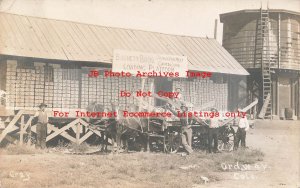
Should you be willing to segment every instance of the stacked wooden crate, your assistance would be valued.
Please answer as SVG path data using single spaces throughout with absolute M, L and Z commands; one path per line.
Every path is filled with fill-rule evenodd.
M 44 65 L 46 64 L 40 63 L 35 63 L 34 68 L 35 66 L 35 77 L 34 94 L 34 99 L 35 103 L 34 106 L 37 106 L 42 103 L 46 101 L 44 101 L 45 83 L 45 70 Z M 47 105 L 49 105 L 48 102 Z
M 141 79 L 136 77 L 103 77 L 103 70 L 99 70 L 94 68 L 83 68 L 81 75 L 81 108 L 86 108 L 90 103 L 95 102 L 109 108 L 111 106 L 111 102 L 114 101 L 118 103 L 121 109 L 125 109 L 129 104 L 138 104 L 138 101 L 133 95 L 136 95 L 136 91 L 141 90 Z M 153 82 L 153 79 L 146 79 L 144 87 L 144 91 L 149 91 L 150 87 L 150 82 Z M 91 70 L 95 70 L 99 71 L 99 76 L 95 77 L 89 77 L 88 75 Z M 121 91 L 131 92 L 132 96 L 128 97 L 121 96 Z M 153 105 L 153 99 L 151 99 Z
M 79 108 L 79 80 L 77 75 L 79 71 L 78 69 L 73 69 L 61 68 L 57 65 L 58 66 L 53 66 L 53 88 L 51 84 L 48 88 L 49 90 L 44 94 L 49 95 L 48 99 L 52 99 L 53 103 L 53 108 L 57 109 L 63 109 L 67 111 L 70 109 L 75 109 Z M 53 98 L 50 97 L 53 96 Z
M 104 84 L 103 75 L 99 75 L 98 77 L 89 77 L 88 75 L 90 70 L 92 70 L 92 68 L 83 68 L 81 72 L 81 108 L 86 108 L 90 103 L 95 102 L 96 102 L 103 105 L 103 89 Z
M 218 109 L 220 111 L 226 111 L 227 109 L 228 91 L 227 85 L 226 83 L 220 84 L 215 83 L 211 80 L 205 79 L 194 79 L 193 81 L 185 79 L 181 79 L 177 81 L 173 81 L 173 91 L 175 91 L 177 87 L 182 89 L 182 94 L 184 102 L 185 101 L 190 102 L 195 105 L 193 106 L 200 107 L 204 104 L 211 101 L 215 101 L 215 105 L 214 107 Z
M 62 83 L 63 77 L 63 70 L 59 67 L 54 67 L 53 69 L 54 81 L 54 85 L 53 89 L 54 91 L 53 104 L 53 108 L 56 110 L 60 110 L 63 106 L 63 81 Z
M 16 98 L 17 92 L 16 93 L 17 78 L 16 73 L 17 75 L 17 62 L 15 61 L 8 61 L 7 65 L 6 76 L 6 106 L 9 108 L 14 108 L 16 102 Z
M 74 69 L 68 68 L 62 68 L 60 64 L 30 63 L 25 64 L 23 63 L 18 63 L 15 61 L 9 61 L 7 64 L 7 71 L 6 69 L 7 80 L 6 84 L 7 98 L 6 106 L 10 107 L 13 109 L 30 109 L 35 108 L 42 103 L 46 103 L 49 109 L 69 111 L 72 109 L 76 109 L 80 108 L 84 109 L 92 102 L 96 102 L 107 107 L 111 107 L 111 101 L 115 101 L 119 103 L 121 109 L 125 109 L 130 104 L 138 104 L 139 102 L 135 96 L 137 91 L 142 89 L 142 79 L 133 76 L 131 77 L 104 77 L 102 69 L 98 77 L 89 77 L 88 74 L 93 68 Z M 154 83 L 152 78 L 147 79 L 145 79 L 143 91 L 149 91 L 153 92 L 154 88 L 150 88 L 150 83 Z M 121 91 L 127 91 L 132 93 L 132 97 L 121 97 L 120 95 Z M 154 104 L 154 98 L 143 98 L 152 104 Z

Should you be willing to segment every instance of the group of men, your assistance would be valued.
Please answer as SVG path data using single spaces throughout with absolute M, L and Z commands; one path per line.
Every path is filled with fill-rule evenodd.
M 48 118 L 47 112 L 45 110 L 47 105 L 43 103 L 39 105 L 39 110 L 35 113 L 34 117 L 37 117 L 37 121 L 36 130 L 37 136 L 36 147 L 44 149 L 46 145 L 47 130 Z M 218 152 L 218 144 L 219 130 L 223 123 L 216 117 L 210 119 L 206 122 L 208 130 L 208 152 L 211 153 L 213 152 L 216 153 Z M 182 144 L 188 154 L 193 154 L 192 143 L 192 128 L 189 122 L 188 117 L 180 117 L 181 129 L 181 136 Z M 234 143 L 234 149 L 238 149 L 240 142 L 242 147 L 246 147 L 246 132 L 249 128 L 249 124 L 246 117 L 247 116 L 238 118 L 238 128 L 235 136 Z M 172 113 L 175 114 L 177 113 L 176 110 L 180 110 L 182 112 L 188 112 L 188 107 L 184 103 L 180 103 L 181 105 L 180 109 L 172 108 L 168 104 L 167 106 Z M 210 111 L 215 113 L 219 111 L 213 107 Z M 181 94 L 180 97 L 176 99 L 179 103 L 181 100 Z M 113 104 L 114 108 L 118 108 L 116 104 Z M 176 90 L 180 92 L 180 88 Z M 113 109 L 116 110 L 118 109 Z
M 212 153 L 212 152 L 216 153 L 220 151 L 218 151 L 218 147 L 219 131 L 221 126 L 223 126 L 221 121 L 216 117 L 212 118 L 210 118 L 207 123 L 203 122 L 207 125 L 208 131 L 208 153 Z M 189 126 L 189 122 L 188 117 L 182 117 L 181 116 L 180 121 L 182 127 L 181 132 L 181 138 L 183 147 L 184 147 L 188 154 L 192 154 L 193 153 L 192 144 L 192 129 L 190 124 Z M 238 117 L 237 122 L 238 127 L 234 140 L 234 148 L 235 150 L 239 147 L 240 143 L 243 148 L 246 148 L 246 133 L 249 129 L 249 124 L 246 116 L 242 117 Z M 181 90 L 180 88 L 176 88 L 176 92 L 180 93 L 179 94 L 177 99 L 173 99 L 181 105 L 180 109 L 176 109 L 181 111 L 182 112 L 186 112 L 188 111 L 188 107 L 186 105 L 182 100 Z M 175 110 L 171 108 L 168 104 L 167 106 L 171 112 L 175 115 L 177 115 L 176 114 Z M 218 112 L 216 108 L 211 108 L 211 112 L 216 113 Z M 242 109 L 238 109 L 239 112 Z
M 212 118 L 207 122 L 210 122 L 206 125 L 208 125 L 208 152 L 210 153 L 214 152 L 215 153 L 219 152 L 218 149 L 218 145 L 219 131 L 221 126 L 223 126 L 222 123 L 223 122 L 220 122 L 218 118 Z M 242 117 L 239 117 L 237 120 L 237 124 L 238 128 L 234 139 L 234 147 L 235 151 L 239 146 L 241 142 L 241 145 L 244 149 L 246 146 L 246 131 L 250 130 L 249 129 L 249 123 L 246 116 Z M 213 112 L 217 112 L 217 109 L 213 108 L 210 110 Z M 212 146 L 213 143 L 213 148 Z
M 223 126 L 221 121 L 216 117 L 212 118 L 210 118 L 207 122 L 205 121 L 203 122 L 207 125 L 208 131 L 208 148 L 207 146 L 208 153 L 218 153 L 218 147 L 219 131 L 221 126 Z M 182 144 L 188 154 L 192 154 L 193 153 L 192 144 L 192 129 L 190 124 L 189 126 L 189 122 L 188 117 L 181 117 L 180 119 L 181 127 L 182 125 L 181 132 L 181 136 Z M 240 143 L 243 148 L 247 147 L 246 146 L 246 132 L 249 128 L 249 124 L 246 116 L 242 117 L 238 117 L 237 122 L 238 127 L 234 140 L 234 148 L 235 150 L 239 147 Z M 176 99 L 175 103 L 176 102 L 179 102 L 181 105 L 180 109 L 176 109 L 181 111 L 182 112 L 186 112 L 188 111 L 188 107 L 183 103 L 181 99 L 181 94 L 180 97 Z M 175 115 L 177 112 L 168 105 L 167 106 L 171 112 Z M 216 108 L 211 108 L 211 112 L 216 113 L 218 112 Z M 178 87 L 175 91 L 179 92 L 182 90 Z M 237 110 L 241 111 L 240 109 Z

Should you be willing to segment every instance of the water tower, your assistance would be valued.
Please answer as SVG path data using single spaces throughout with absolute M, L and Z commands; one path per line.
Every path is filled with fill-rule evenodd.
M 286 10 L 276 9 L 257 9 L 253 10 L 243 10 L 221 14 L 220 19 L 223 24 L 223 45 L 228 51 L 243 67 L 247 69 L 250 74 L 247 78 L 247 102 L 252 101 L 256 96 L 259 100 L 258 110 L 266 111 L 264 118 L 280 117 L 287 111 L 299 117 L 300 117 L 300 64 L 300 13 Z

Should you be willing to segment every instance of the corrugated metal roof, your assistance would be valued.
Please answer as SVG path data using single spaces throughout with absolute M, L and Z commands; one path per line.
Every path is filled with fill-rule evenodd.
M 114 49 L 119 49 L 171 55 L 185 55 L 189 59 L 189 70 L 206 71 L 242 75 L 248 75 L 248 73 L 218 42 L 214 39 L 173 35 L 136 30 L 116 28 L 78 23 L 67 21 L 63 21 L 10 14 L 8 13 L 0 13 L 0 54 L 7 55 L 51 59 L 75 61 L 86 61 L 93 62 L 112 63 Z

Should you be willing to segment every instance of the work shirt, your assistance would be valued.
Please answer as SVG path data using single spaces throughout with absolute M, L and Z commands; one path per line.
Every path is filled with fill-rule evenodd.
M 48 122 L 48 117 L 47 112 L 40 110 L 36 112 L 34 116 L 35 117 L 39 118 L 38 119 L 38 123 L 47 124 Z
M 245 128 L 246 132 L 249 128 L 249 124 L 248 121 L 246 117 L 242 118 L 240 118 L 238 125 L 239 128 Z
M 188 126 L 188 117 L 181 117 L 180 120 L 182 126 Z
M 209 128 L 218 128 L 220 126 L 219 123 L 219 118 L 211 118 L 209 124 Z
M 118 120 L 120 119 L 119 114 L 119 107 L 115 107 L 114 112 L 116 112 L 116 116 L 115 119 Z
M 188 116 L 184 117 L 186 116 L 183 116 L 179 118 L 180 120 L 181 125 L 184 127 L 189 127 L 188 124 L 188 119 L 189 121 Z M 169 109 L 174 115 L 175 116 L 177 117 L 177 113 L 174 109 L 170 108 Z M 179 111 L 182 113 L 185 111 L 181 110 Z M 187 110 L 186 112 L 188 112 Z
M 177 100 L 181 101 L 182 99 L 182 94 L 180 92 L 177 97 Z
M 118 106 L 114 105 L 113 104 L 111 108 L 112 112 L 116 112 L 116 117 L 114 117 L 115 120 L 119 120 L 120 119 L 119 108 Z

